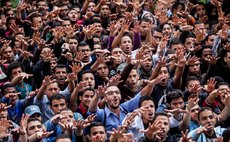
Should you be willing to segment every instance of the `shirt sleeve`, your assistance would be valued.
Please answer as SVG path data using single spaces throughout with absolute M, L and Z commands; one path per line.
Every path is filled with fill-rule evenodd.
M 121 107 L 128 111 L 129 112 L 131 112 L 138 108 L 138 106 L 141 96 L 141 92 L 140 92 L 136 95 L 135 96 L 135 97 L 128 101 L 121 104 Z

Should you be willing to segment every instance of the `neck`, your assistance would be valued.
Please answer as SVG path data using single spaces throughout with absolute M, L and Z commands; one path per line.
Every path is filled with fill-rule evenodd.
M 115 113 L 118 117 L 120 113 L 120 108 L 118 107 L 116 108 L 108 107 L 110 111 L 113 111 L 111 112 Z

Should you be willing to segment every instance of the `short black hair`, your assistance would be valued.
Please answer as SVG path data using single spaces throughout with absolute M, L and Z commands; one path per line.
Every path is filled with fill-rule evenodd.
M 144 101 L 149 101 L 149 100 L 153 102 L 154 106 L 155 106 L 154 102 L 152 97 L 148 96 L 142 96 L 140 99 L 139 103 L 138 104 L 139 109 Z
M 5 92 L 6 94 L 5 89 L 13 87 L 14 89 L 15 87 L 12 83 L 8 82 L 6 82 L 3 86 L 2 84 L 1 91 L 2 95 L 5 96 L 6 95 Z
M 207 110 L 212 112 L 213 113 L 212 109 L 209 107 L 201 107 L 201 108 L 198 113 L 198 120 L 200 120 L 200 114 L 205 111 Z
M 42 125 L 42 123 L 39 119 L 35 118 L 30 118 L 29 120 L 28 118 L 27 124 L 28 124 L 33 121 L 39 121 Z
M 89 126 L 89 135 L 91 133 L 91 129 L 94 127 L 102 126 L 105 130 L 105 126 L 100 122 L 94 122 L 90 124 L 92 125 Z
M 92 91 L 95 95 L 95 90 L 91 88 L 86 88 L 84 91 L 80 92 L 79 92 L 78 96 L 83 96 L 86 91 Z
M 218 88 L 222 85 L 226 85 L 226 86 L 230 87 L 230 85 L 226 82 L 219 82 L 221 83 L 217 84 L 217 88 Z
M 50 103 L 52 107 L 52 101 L 55 100 L 59 100 L 64 99 L 67 104 L 67 102 L 65 96 L 59 93 L 52 95 L 50 99 Z
M 183 95 L 182 91 L 178 89 L 173 89 L 173 90 L 168 92 L 166 97 L 167 101 L 167 102 L 169 105 L 172 101 L 173 100 L 175 99 L 184 98 Z
M 71 139 L 68 134 L 61 134 L 57 136 L 55 140 L 55 142 L 57 142 L 57 140 L 62 139 L 70 139 L 71 141 Z
M 22 63 L 16 61 L 11 63 L 10 64 L 7 69 L 8 74 L 11 78 L 12 76 L 12 70 L 17 68 L 20 67 L 22 69 L 23 73 L 25 69 Z
M 57 64 L 55 68 L 54 69 L 54 74 L 57 68 L 65 68 L 68 73 L 68 69 L 66 65 L 62 64 Z
M 189 76 L 186 81 L 186 86 L 188 86 L 189 82 L 192 81 L 197 81 L 201 82 L 201 80 L 195 76 Z
M 153 118 L 153 123 L 157 118 L 157 117 L 161 116 L 170 117 L 166 114 L 168 113 L 160 112 L 162 113 L 156 113 Z
M 84 72 L 83 70 L 81 77 L 81 82 L 82 80 L 82 76 L 85 74 L 90 73 L 95 77 L 94 73 L 90 70 L 85 70 Z

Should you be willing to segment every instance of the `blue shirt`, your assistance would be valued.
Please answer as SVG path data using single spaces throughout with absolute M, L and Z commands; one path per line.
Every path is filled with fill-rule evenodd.
M 100 109 L 98 108 L 95 113 L 97 117 L 96 117 L 95 121 L 103 123 L 105 127 L 106 131 L 112 131 L 113 128 L 117 129 L 118 126 L 121 125 L 123 120 L 127 114 L 128 113 L 133 111 L 138 108 L 138 105 L 141 97 L 141 93 L 139 92 L 135 97 L 128 101 L 121 104 L 120 103 L 119 109 L 120 107 L 120 113 L 118 117 L 116 114 L 109 110 L 109 109 L 106 105 L 105 109 Z
M 51 110 L 50 106 L 50 102 L 47 96 L 45 94 L 41 100 L 36 99 L 38 98 L 36 97 L 35 96 L 34 103 L 35 105 L 39 106 L 40 110 L 42 112 L 42 116 L 41 114 L 43 122 L 45 122 L 49 120 L 50 118 L 54 116 L 54 112 Z M 68 87 L 63 91 L 58 92 L 66 97 L 66 99 L 70 99 L 68 98 L 72 95 L 71 94 L 68 89 Z

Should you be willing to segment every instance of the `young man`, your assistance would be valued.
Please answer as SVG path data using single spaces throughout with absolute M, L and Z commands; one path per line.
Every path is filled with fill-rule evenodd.
M 23 113 L 24 113 L 24 109 L 29 105 L 32 105 L 34 97 L 30 97 L 25 99 L 20 100 L 19 101 L 18 96 L 20 93 L 17 92 L 16 89 L 13 84 L 9 83 L 5 83 L 2 87 L 1 90 L 4 97 L 3 96 L 2 100 L 9 105 L 11 105 L 12 106 L 7 109 L 8 110 L 9 118 L 14 122 L 17 124 L 19 124 Z
M 198 128 L 189 132 L 188 137 L 191 137 L 193 141 L 213 141 L 214 139 L 219 137 L 222 136 L 223 132 L 225 129 L 218 126 L 216 128 L 216 117 L 211 108 L 206 107 L 202 107 L 204 108 L 201 108 L 198 114 L 198 120 L 201 127 Z
M 170 128 L 169 124 L 170 126 L 168 115 L 164 113 L 156 113 L 153 119 L 153 123 L 145 130 L 144 131 L 145 135 L 141 140 L 140 138 L 139 142 L 160 142 L 158 141 L 165 142 L 177 142 L 179 141 L 179 137 L 175 136 L 171 136 L 169 133 Z M 151 129 L 151 127 L 155 127 L 154 126 L 158 128 L 156 129 Z
M 38 106 L 39 106 L 40 109 L 42 113 L 42 120 L 45 121 L 46 121 L 56 114 L 61 108 L 66 108 L 67 106 L 65 99 L 69 99 L 71 94 L 68 90 L 60 91 L 60 89 L 57 82 L 51 80 L 51 77 L 45 77 L 45 78 L 39 92 L 36 96 L 34 100 L 34 104 Z M 54 102 L 58 104 L 58 107 L 53 109 L 55 109 L 54 111 L 52 108 L 52 104 L 55 104 L 50 101 L 53 99 L 51 99 L 53 95 L 58 94 L 59 92 L 59 97 L 60 95 L 61 93 L 63 97 L 60 97 L 59 98 L 58 101 L 56 101 Z M 60 108 L 59 104 L 63 104 L 62 105 Z M 54 112 L 55 111 L 57 112 Z
M 127 115 L 127 116 L 123 121 L 122 123 L 123 125 L 128 127 L 128 132 L 131 132 L 137 141 L 138 140 L 145 135 L 138 130 L 143 130 L 148 128 L 149 123 L 152 123 L 154 115 L 155 115 L 155 106 L 153 101 L 151 97 L 147 96 L 142 96 L 144 97 L 141 97 L 140 101 L 138 105 L 138 106 L 140 110 L 142 109 L 145 111 L 139 112 L 138 110 L 131 113 Z M 129 123 L 132 122 L 131 124 Z
M 29 96 L 29 94 L 32 90 L 32 86 L 29 84 L 25 82 L 24 83 L 24 79 L 27 79 L 32 76 L 24 72 L 24 67 L 21 63 L 17 62 L 12 62 L 8 67 L 8 72 L 11 79 L 11 83 L 17 86 L 15 86 L 15 87 L 17 91 L 18 92 L 22 93 L 19 95 L 19 99 L 24 99 Z
M 138 104 L 140 100 L 141 96 L 145 96 L 149 95 L 149 92 L 155 84 L 155 80 L 153 81 L 148 83 L 135 97 L 128 101 L 124 103 L 120 104 L 121 100 L 121 94 L 119 88 L 116 86 L 110 86 L 106 88 L 106 89 L 101 86 L 97 89 L 101 90 L 97 93 L 95 95 L 91 101 L 89 107 L 89 112 L 92 113 L 96 114 L 96 119 L 94 120 L 103 123 L 105 126 L 106 131 L 110 131 L 114 128 L 116 128 L 121 124 L 125 117 L 127 113 L 132 112 L 136 109 L 138 108 Z M 104 96 L 104 99 L 107 105 L 106 106 L 104 109 L 101 109 L 97 108 L 98 104 L 100 100 L 101 96 Z

